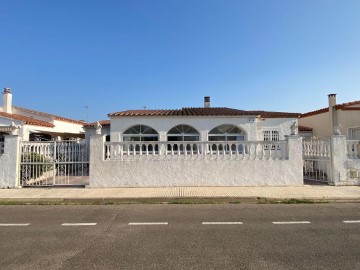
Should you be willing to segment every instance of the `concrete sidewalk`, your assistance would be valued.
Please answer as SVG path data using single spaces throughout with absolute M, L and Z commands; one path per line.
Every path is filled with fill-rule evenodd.
M 360 186 L 343 186 L 339 187 L 331 186 L 309 185 L 305 185 L 300 187 L 174 187 L 152 188 L 51 188 L 33 188 L 11 189 L 0 189 L 0 200 L 69 200 L 73 201 L 80 200 L 98 200 L 147 199 L 159 199 L 164 198 L 164 201 L 177 198 L 220 198 L 255 199 L 261 198 L 268 199 L 288 199 L 292 198 L 297 199 L 340 201 L 360 201 Z

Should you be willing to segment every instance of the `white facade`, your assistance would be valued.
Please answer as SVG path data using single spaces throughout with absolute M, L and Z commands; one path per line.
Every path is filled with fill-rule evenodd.
M 115 116 L 111 118 L 111 142 L 117 142 L 122 141 L 122 136 L 125 131 L 131 127 L 138 125 L 145 125 L 150 127 L 157 131 L 159 135 L 159 141 L 167 141 L 167 134 L 170 129 L 178 125 L 188 125 L 196 129 L 200 134 L 200 141 L 207 141 L 209 131 L 218 126 L 226 124 L 238 127 L 245 132 L 245 140 L 250 141 L 263 141 L 263 132 L 267 130 L 279 131 L 279 139 L 284 140 L 285 136 L 290 134 L 290 128 L 293 123 L 298 121 L 296 118 L 276 118 L 260 119 L 255 116 L 251 117 L 227 116 L 159 116 L 155 117 L 145 116 L 140 117 L 134 116 Z

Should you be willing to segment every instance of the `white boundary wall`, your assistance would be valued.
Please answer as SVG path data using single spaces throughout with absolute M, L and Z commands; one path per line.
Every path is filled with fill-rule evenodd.
M 20 157 L 19 150 L 19 146 L 20 138 L 15 135 L 5 135 L 4 146 L 4 153 L 0 155 L 0 188 L 11 188 L 17 186 L 19 158 Z
M 288 136 L 288 159 L 284 160 L 217 160 L 201 159 L 197 160 L 191 159 L 158 160 L 154 159 L 144 160 L 105 160 L 105 149 L 104 145 L 105 137 L 101 135 L 96 135 L 91 137 L 90 142 L 90 187 L 154 187 L 177 186 L 299 186 L 303 185 L 302 158 L 302 138 L 298 136 Z

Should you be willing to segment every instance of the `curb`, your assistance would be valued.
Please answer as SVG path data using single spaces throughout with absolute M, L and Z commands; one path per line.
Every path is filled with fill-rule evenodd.
M 256 197 L 164 197 L 134 198 L 108 198 L 0 198 L 0 205 L 106 205 L 129 204 L 306 204 L 329 203 L 360 203 L 360 198 L 341 198 L 337 197 L 329 198 L 292 198 Z

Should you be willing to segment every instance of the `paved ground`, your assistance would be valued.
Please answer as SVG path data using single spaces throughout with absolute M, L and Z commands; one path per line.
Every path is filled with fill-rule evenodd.
M 72 188 L 33 188 L 11 189 L 0 189 L 0 200 L 3 199 L 102 199 L 141 198 L 169 198 L 184 197 L 195 198 L 204 197 L 208 198 L 221 197 L 255 198 L 259 197 L 264 198 L 275 198 L 282 199 L 286 198 L 309 199 L 331 199 L 360 200 L 360 186 L 344 186 L 340 187 L 316 185 L 306 185 L 299 187 L 179 187 L 157 188 Z
M 0 206 L 0 269 L 184 269 L 327 269 L 360 269 L 360 217 L 359 204 L 340 204 L 290 205 L 130 205 L 104 206 Z

